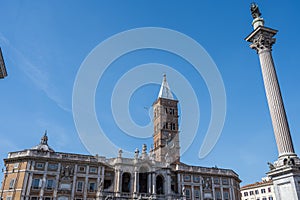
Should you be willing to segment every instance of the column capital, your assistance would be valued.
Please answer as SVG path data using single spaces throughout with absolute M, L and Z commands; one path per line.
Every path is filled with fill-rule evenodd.
M 265 51 L 271 51 L 272 49 L 272 47 L 276 40 L 274 37 L 278 31 L 273 29 L 262 26 L 259 26 L 248 36 L 245 39 L 246 41 L 251 42 L 250 47 L 251 48 L 256 50 L 258 52 L 256 53 L 261 53 Z

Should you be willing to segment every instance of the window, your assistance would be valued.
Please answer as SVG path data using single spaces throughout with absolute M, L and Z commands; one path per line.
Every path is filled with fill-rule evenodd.
M 36 168 L 39 169 L 43 169 L 44 165 L 44 163 L 36 163 Z
M 96 187 L 96 183 L 94 182 L 90 182 L 89 184 L 88 191 L 91 192 L 95 192 Z
M 45 197 L 44 200 L 52 200 L 52 198 L 50 197 Z
M 39 189 L 41 186 L 41 180 L 39 179 L 33 179 L 32 186 L 33 189 Z
M 248 196 L 248 192 L 244 192 L 244 196 Z
M 224 200 L 229 200 L 229 192 L 225 191 L 224 194 Z
M 265 189 L 261 189 L 261 193 L 266 193 L 266 190 Z
M 220 184 L 220 182 L 219 178 L 214 178 L 213 181 L 214 179 L 214 184 Z
M 195 198 L 200 198 L 200 190 L 197 189 L 193 192 L 195 192 Z
M 273 197 L 269 197 L 269 200 L 273 200 Z
M 17 169 L 19 167 L 19 163 L 14 163 L 14 169 Z
M 269 186 L 268 191 L 269 192 L 271 192 L 271 188 Z
M 259 194 L 259 190 L 255 190 L 255 194 Z
M 171 130 L 176 130 L 176 124 L 174 123 L 170 124 L 172 125 Z
M 13 189 L 15 184 L 15 179 L 12 179 L 10 180 L 9 189 Z
M 58 168 L 58 164 L 53 163 L 49 163 L 48 168 L 50 170 L 57 170 Z
M 267 198 L 265 197 L 263 197 L 262 200 L 267 200 Z
M 78 192 L 82 192 L 83 188 L 83 181 L 77 181 L 77 186 L 76 191 Z
M 89 170 L 90 173 L 97 173 L 97 168 L 95 167 L 90 167 Z
M 40 198 L 36 197 L 31 197 L 30 200 L 38 200 Z
M 185 175 L 184 178 L 185 183 L 186 182 L 190 182 L 191 180 L 191 176 L 189 175 Z
M 223 186 L 224 185 L 228 185 L 229 183 L 227 178 L 223 178 L 222 181 Z
M 193 178 L 193 182 L 198 183 L 200 182 L 200 177 L 198 176 L 194 176 Z
M 250 195 L 254 195 L 254 192 L 252 191 L 250 191 Z
M 54 187 L 54 180 L 50 179 L 48 181 L 47 179 L 46 186 L 47 191 L 48 190 L 52 190 Z
M 12 200 L 12 197 L 11 196 L 7 196 L 6 199 L 7 200 Z
M 189 199 L 190 199 L 190 189 L 186 189 L 186 198 Z
M 220 190 L 216 190 L 215 192 L 216 198 L 216 200 L 222 200 L 221 191 Z
M 83 166 L 79 166 L 78 168 L 78 172 L 85 172 L 85 167 Z

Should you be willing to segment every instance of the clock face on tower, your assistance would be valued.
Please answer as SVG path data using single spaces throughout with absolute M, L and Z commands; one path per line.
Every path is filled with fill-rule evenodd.
M 163 139 L 165 139 L 169 138 L 169 133 L 165 131 L 163 131 Z

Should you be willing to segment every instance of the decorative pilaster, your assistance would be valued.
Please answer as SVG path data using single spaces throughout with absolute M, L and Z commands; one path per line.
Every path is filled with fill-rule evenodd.
M 46 185 L 47 177 L 48 163 L 49 162 L 46 162 L 44 168 L 43 176 L 42 181 L 42 186 L 40 192 L 40 198 L 38 199 L 42 200 L 44 195 L 44 190 Z
M 76 163 L 74 167 L 74 172 L 73 181 L 71 193 L 71 199 L 74 199 L 75 191 L 76 191 L 76 187 L 77 173 L 78 169 L 77 171 L 78 166 Z

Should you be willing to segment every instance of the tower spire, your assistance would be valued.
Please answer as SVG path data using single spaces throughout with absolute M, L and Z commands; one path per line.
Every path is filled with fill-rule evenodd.
M 164 74 L 163 77 L 163 79 L 160 90 L 158 97 L 158 98 L 162 98 L 174 100 L 172 93 L 169 86 L 166 78 L 166 74 Z

